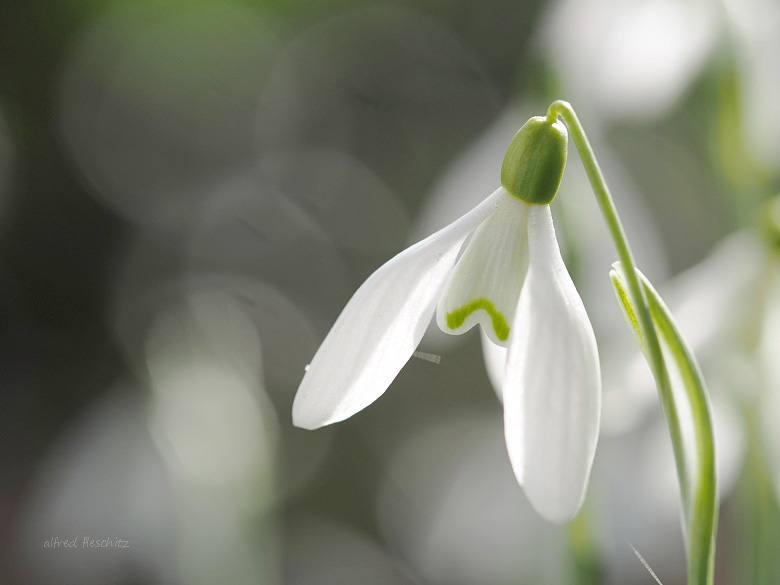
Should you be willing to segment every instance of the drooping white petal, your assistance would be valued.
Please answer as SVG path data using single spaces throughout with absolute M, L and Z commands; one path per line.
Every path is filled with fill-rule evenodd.
M 500 345 L 507 345 L 516 308 L 527 266 L 527 229 L 529 204 L 500 189 L 503 193 L 498 207 L 476 230 L 446 284 L 437 308 L 437 322 L 442 331 L 457 335 L 462 333 L 479 323 L 492 341 Z
M 299 387 L 293 406 L 293 421 L 296 426 L 312 429 L 348 418 L 374 401 L 384 392 L 415 350 L 431 317 L 444 282 L 451 270 L 462 242 L 494 209 L 503 196 L 503 190 L 499 189 L 481 204 L 452 224 L 400 253 L 374 272 L 353 295 L 316 353 Z
M 481 340 L 483 352 L 483 356 L 489 380 L 500 401 L 503 401 L 503 389 L 507 360 L 508 348 L 496 344 L 491 341 L 483 331 L 481 331 Z
M 581 300 L 560 256 L 549 207 L 534 205 L 529 214 L 529 266 L 519 303 L 509 352 L 503 393 L 506 442 L 512 466 L 532 505 L 548 520 L 559 523 L 569 521 L 575 516 L 583 501 L 597 442 L 600 416 L 600 372 L 595 336 Z

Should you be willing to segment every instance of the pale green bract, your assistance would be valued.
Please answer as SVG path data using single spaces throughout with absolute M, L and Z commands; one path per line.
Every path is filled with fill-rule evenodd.
M 656 291 L 640 271 L 636 270 L 647 297 L 652 322 L 658 336 L 662 354 L 665 380 L 657 380 L 671 435 L 677 463 L 682 505 L 683 528 L 688 562 L 688 584 L 712 585 L 713 580 L 715 537 L 717 518 L 717 486 L 711 410 L 707 390 L 697 362 L 676 326 L 670 312 Z M 650 361 L 646 342 L 640 330 L 636 309 L 626 284 L 626 274 L 619 261 L 609 275 L 625 317 L 646 357 Z

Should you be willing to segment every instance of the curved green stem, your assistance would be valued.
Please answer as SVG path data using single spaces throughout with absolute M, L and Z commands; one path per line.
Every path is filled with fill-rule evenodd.
M 551 120 L 561 118 L 565 123 L 576 146 L 625 272 L 626 282 L 633 310 L 631 320 L 635 321 L 639 338 L 657 384 L 658 392 L 672 441 L 682 497 L 683 524 L 688 562 L 688 585 L 707 585 L 713 582 L 712 566 L 714 555 L 715 513 L 711 508 L 715 505 L 715 491 L 714 441 L 709 413 L 709 403 L 698 368 L 690 368 L 697 383 L 686 387 L 692 394 L 689 398 L 693 408 L 692 417 L 695 430 L 696 458 L 694 477 L 689 476 L 690 468 L 687 463 L 679 411 L 675 402 L 670 379 L 645 288 L 639 280 L 632 251 L 605 180 L 582 126 L 570 104 L 559 100 L 550 105 L 546 116 Z M 673 348 L 676 353 L 686 348 L 682 342 L 680 347 Z

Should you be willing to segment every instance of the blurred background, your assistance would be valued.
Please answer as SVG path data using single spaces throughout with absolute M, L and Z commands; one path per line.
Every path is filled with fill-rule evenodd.
M 636 547 L 665 584 L 685 582 L 685 564 L 671 447 L 647 371 L 623 322 L 608 277 L 614 254 L 574 148 L 553 211 L 563 252 L 599 336 L 604 385 L 603 429 L 585 507 L 570 526 L 553 527 L 534 514 L 512 476 L 503 440 L 501 405 L 487 376 L 476 330 L 454 339 L 431 330 L 420 347 L 441 361 L 412 358 L 380 401 L 346 422 L 312 432 L 293 428 L 289 409 L 304 368 L 351 294 L 374 269 L 411 243 L 458 217 L 497 188 L 504 150 L 521 124 L 559 98 L 571 101 L 588 132 L 624 220 L 640 266 L 661 291 L 699 357 L 714 400 L 721 506 L 716 583 L 780 584 L 780 426 L 780 284 L 778 280 L 780 156 L 780 6 L 773 0 L 407 0 L 383 3 L 369 0 L 8 0 L 0 4 L 0 490 L 0 582 L 11 584 L 177 584 L 362 585 L 645 584 L 653 582 L 630 548 Z

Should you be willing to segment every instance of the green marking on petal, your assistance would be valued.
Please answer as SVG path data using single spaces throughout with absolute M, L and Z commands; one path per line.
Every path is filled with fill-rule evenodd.
M 454 311 L 447 314 L 447 326 L 454 330 L 462 326 L 468 316 L 480 309 L 485 311 L 491 317 L 492 325 L 498 339 L 504 342 L 508 337 L 510 328 L 503 314 L 497 310 L 492 302 L 486 298 L 482 297 Z

